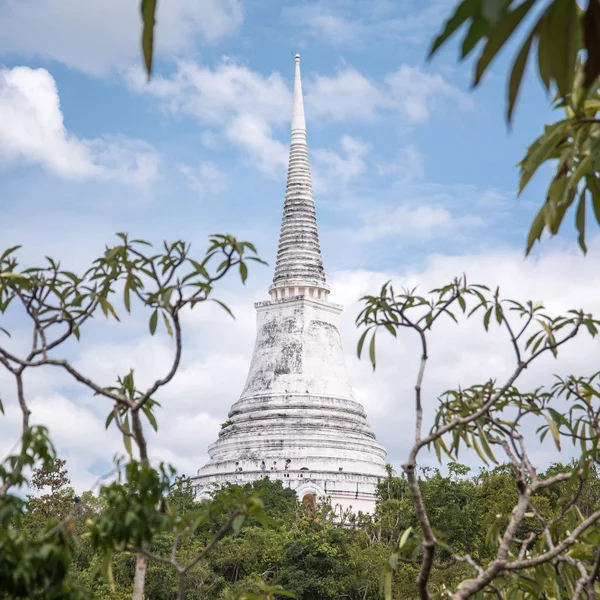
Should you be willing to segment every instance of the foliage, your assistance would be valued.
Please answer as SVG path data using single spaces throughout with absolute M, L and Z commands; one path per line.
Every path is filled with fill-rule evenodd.
M 418 527 L 405 476 L 397 477 L 390 473 L 388 481 L 381 481 L 376 514 L 339 522 L 330 505 L 308 506 L 297 501 L 294 493 L 277 482 L 265 480 L 241 487 L 229 486 L 215 494 L 214 501 L 222 503 L 228 494 L 262 498 L 266 527 L 252 517 L 238 533 L 229 530 L 218 545 L 188 572 L 184 598 L 205 600 L 283 598 L 293 593 L 298 600 L 357 598 L 379 599 L 383 572 L 400 540 L 384 530 L 389 524 L 399 520 L 402 526 L 392 525 L 392 530 L 401 532 L 403 526 Z M 449 545 L 483 562 L 493 560 L 495 547 L 486 543 L 487 532 L 500 513 L 509 513 L 518 494 L 517 483 L 508 464 L 470 474 L 469 468 L 452 462 L 445 474 L 436 469 L 420 469 L 417 477 L 427 511 L 440 517 L 434 525 L 437 534 Z M 68 583 L 86 598 L 118 599 L 131 597 L 136 556 L 126 548 L 114 551 L 112 558 L 112 589 L 100 575 L 105 552 L 101 546 L 93 547 L 86 522 L 94 513 L 107 520 L 112 509 L 99 498 L 108 492 L 84 493 L 72 517 L 74 521 L 70 544 L 72 554 L 67 575 Z M 150 561 L 146 576 L 146 595 L 153 600 L 168 600 L 178 595 L 178 575 L 168 562 L 177 532 L 166 527 L 152 536 L 152 550 L 160 559 Z M 213 509 L 212 514 L 193 534 L 178 538 L 177 559 L 183 563 L 201 552 L 210 536 L 223 524 L 223 513 Z M 448 568 L 432 572 L 431 585 L 433 597 L 441 597 L 444 589 L 452 589 L 470 575 L 469 564 L 447 562 Z M 166 514 L 170 514 L 175 506 L 184 507 L 187 514 L 202 514 L 206 504 L 197 504 L 185 480 L 180 478 L 165 495 Z M 393 586 L 408 600 L 419 598 L 416 582 L 417 565 L 404 558 L 393 573 Z M 586 515 L 600 506 L 600 480 L 594 471 L 576 500 L 576 507 Z M 550 486 L 542 490 L 537 505 L 550 516 L 558 515 L 556 492 L 560 503 L 565 491 Z M 554 464 L 539 476 L 544 479 L 563 472 L 568 465 Z M 29 509 L 30 498 L 22 517 L 25 529 L 38 518 Z M 48 497 L 58 497 L 53 510 L 60 511 L 60 488 Z M 469 535 L 464 534 L 464 526 L 470 527 Z M 443 504 L 449 509 L 444 519 Z
M 66 575 L 82 567 L 88 572 L 87 584 L 91 584 L 99 571 L 105 576 L 106 597 L 114 597 L 116 581 L 121 576 L 134 600 L 143 600 L 149 559 L 170 566 L 177 581 L 177 598 L 184 598 L 186 578 L 230 529 L 237 533 L 247 518 L 262 520 L 262 502 L 237 490 L 199 507 L 188 500 L 190 488 L 179 481 L 171 494 L 173 471 L 168 465 L 151 466 L 144 427 L 157 428 L 155 393 L 173 379 L 179 367 L 183 350 L 181 314 L 204 302 L 213 300 L 231 314 L 229 308 L 213 296 L 213 286 L 235 268 L 245 283 L 249 262 L 261 262 L 252 243 L 238 241 L 230 235 L 212 235 L 205 255 L 197 260 L 190 254 L 190 245 L 177 240 L 156 252 L 146 240 L 131 240 L 120 232 L 118 245 L 108 248 L 81 276 L 63 269 L 57 261 L 47 257 L 45 265 L 23 268 L 17 258 L 18 247 L 9 248 L 0 255 L 0 319 L 12 325 L 19 320 L 19 309 L 31 326 L 31 348 L 22 353 L 11 346 L 8 326 L 0 327 L 5 342 L 0 347 L 0 363 L 13 378 L 22 418 L 21 453 L 9 456 L 0 468 L 0 588 L 12 598 L 75 598 L 79 594 Z M 97 497 L 87 494 L 84 507 L 69 487 L 63 461 L 57 457 L 44 428 L 32 426 L 24 382 L 24 372 L 45 367 L 60 368 L 97 397 L 111 404 L 105 427 L 116 426 L 121 433 L 129 461 L 117 460 L 115 480 L 102 483 Z M 81 341 L 92 319 L 100 317 L 120 321 L 115 301 L 120 297 L 125 312 L 148 310 L 150 335 L 157 333 L 159 319 L 173 342 L 173 360 L 165 373 L 146 389 L 140 389 L 131 370 L 118 378 L 116 386 L 94 381 L 61 355 L 72 341 Z M 206 530 L 193 554 L 179 553 L 180 546 L 218 517 L 219 528 Z M 175 535 L 167 556 L 153 552 L 169 532 Z M 21 490 L 28 485 L 35 493 L 24 502 Z M 84 541 L 75 555 L 73 535 Z M 135 554 L 134 564 L 124 553 Z M 27 505 L 27 521 L 22 520 Z
M 584 11 L 575 0 L 461 0 L 432 44 L 430 58 L 463 26 L 469 25 L 461 43 L 460 59 L 463 60 L 480 48 L 472 83 L 477 87 L 497 55 L 516 34 L 517 29 L 540 8 L 522 42 L 513 63 L 507 85 L 507 121 L 511 122 L 523 76 L 530 54 L 535 53 L 538 73 L 545 89 L 555 91 L 553 107 L 564 111 L 564 118 L 545 126 L 543 134 L 532 143 L 520 164 L 520 194 L 543 164 L 549 163 L 555 165 L 555 172 L 549 184 L 545 202 L 532 223 L 526 246 L 527 254 L 546 229 L 552 235 L 557 234 L 568 209 L 576 204 L 576 224 L 580 248 L 586 253 L 586 209 L 590 203 L 596 220 L 600 225 L 600 177 L 598 161 L 600 146 L 600 79 L 600 0 L 589 0 Z
M 422 353 L 415 388 L 415 441 L 403 466 L 406 483 L 401 485 L 402 499 L 410 494 L 415 517 L 408 521 L 388 565 L 385 581 L 385 598 L 392 598 L 392 574 L 402 560 L 414 560 L 419 567 L 417 586 L 420 599 L 427 600 L 438 586 L 432 581 L 434 570 L 460 563 L 470 566 L 471 574 L 454 586 L 451 597 L 457 600 L 490 593 L 500 597 L 581 597 L 585 590 L 590 598 L 594 597 L 599 565 L 600 511 L 595 495 L 584 515 L 578 504 L 583 489 L 595 488 L 600 432 L 600 388 L 597 376 L 557 378 L 555 384 L 525 392 L 515 386 L 524 370 L 546 353 L 557 358 L 560 348 L 582 333 L 595 337 L 600 323 L 582 310 L 572 310 L 561 316 L 548 315 L 541 303 L 519 303 L 481 285 L 469 284 L 464 276 L 424 297 L 410 289 L 397 294 L 390 283 L 383 285 L 380 295 L 364 297 L 365 306 L 356 322 L 365 329 L 358 343 L 358 355 L 368 346 L 370 362 L 376 367 L 376 336 L 381 330 L 399 338 L 405 331 L 415 333 Z M 438 399 L 431 430 L 424 432 L 423 384 L 429 357 L 429 335 L 443 318 L 459 322 L 454 310 L 469 318 L 481 314 L 484 331 L 496 326 L 505 333 L 514 356 L 514 368 L 503 382 L 489 380 L 445 392 Z M 451 464 L 451 483 L 436 474 L 423 487 L 417 474 L 419 456 L 426 450 L 433 450 L 441 463 L 446 458 L 454 463 L 467 447 L 487 466 L 508 463 L 491 480 L 481 479 L 478 489 L 483 503 L 490 501 L 499 509 L 493 518 L 477 523 L 477 511 L 468 501 L 470 483 L 461 482 L 465 470 Z M 576 457 L 572 465 L 555 465 L 552 473 L 540 474 L 530 459 L 529 450 L 536 437 L 540 443 L 548 436 L 559 451 L 565 442 L 572 442 Z M 478 530 L 486 530 L 475 555 L 468 550 Z

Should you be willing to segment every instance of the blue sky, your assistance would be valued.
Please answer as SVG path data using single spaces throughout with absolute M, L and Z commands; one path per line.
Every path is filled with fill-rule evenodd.
M 159 2 L 155 73 L 152 83 L 145 83 L 138 48 L 139 28 L 137 2 L 91 0 L 75 5 L 67 0 L 3 0 L 0 13 L 0 246 L 23 243 L 22 259 L 33 262 L 50 253 L 74 268 L 83 268 L 119 230 L 156 241 L 183 238 L 202 250 L 208 233 L 223 230 L 256 242 L 261 255 L 273 265 L 282 208 L 290 119 L 294 53 L 301 53 L 309 144 L 324 260 L 335 298 L 347 306 L 342 331 L 356 396 L 366 405 L 376 434 L 387 445 L 391 461 L 398 465 L 409 443 L 397 427 L 411 411 L 412 363 L 411 345 L 391 346 L 376 375 L 354 358 L 356 334 L 352 326 L 359 296 L 389 277 L 433 287 L 466 270 L 492 284 L 503 283 L 513 292 L 543 297 L 560 310 L 583 301 L 599 306 L 597 275 L 597 242 L 584 263 L 575 247 L 570 214 L 559 239 L 545 242 L 530 260 L 522 260 L 527 228 L 544 193 L 544 172 L 516 199 L 517 163 L 552 114 L 534 72 L 528 74 L 511 133 L 504 123 L 505 75 L 514 53 L 511 47 L 494 63 L 480 90 L 470 91 L 471 64 L 457 64 L 457 45 L 453 43 L 429 64 L 425 59 L 431 40 L 454 3 L 450 0 L 394 1 L 176 0 Z M 239 314 L 234 323 L 208 310 L 191 319 L 190 349 L 156 444 L 156 453 L 189 473 L 204 460 L 205 452 L 243 385 L 254 336 L 253 301 L 265 299 L 272 268 L 255 271 L 247 287 L 226 283 L 222 292 Z M 50 425 L 79 485 L 86 486 L 110 456 L 102 444 L 118 449 L 118 440 L 102 430 L 105 408 L 56 374 L 35 376 L 31 384 L 36 417 Z M 98 324 L 76 358 L 93 374 L 108 380 L 129 361 L 149 376 L 169 354 L 167 340 L 147 341 L 144 322 L 134 320 L 124 329 Z M 443 330 L 430 390 L 433 398 L 445 386 L 507 372 L 510 356 L 468 328 L 465 342 L 453 347 L 456 330 Z M 8 441 L 17 415 L 9 412 L 0 430 Z M 564 368 L 581 367 L 575 352 Z M 547 381 L 549 366 L 530 381 Z M 10 398 L 9 380 L 0 378 Z

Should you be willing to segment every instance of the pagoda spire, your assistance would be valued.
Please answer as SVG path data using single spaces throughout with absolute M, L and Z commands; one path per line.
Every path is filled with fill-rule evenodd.
M 300 69 L 300 56 L 296 55 L 290 150 L 284 208 L 273 285 L 269 288 L 273 298 L 297 295 L 307 295 L 325 298 L 329 291 L 326 281 L 321 255 L 314 201 L 306 135 L 306 128 Z

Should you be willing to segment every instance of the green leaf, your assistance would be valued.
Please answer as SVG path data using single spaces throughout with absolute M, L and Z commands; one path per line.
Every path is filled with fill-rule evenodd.
M 529 147 L 525 156 L 519 165 L 521 172 L 518 192 L 520 195 L 538 169 L 552 154 L 567 136 L 567 131 L 570 125 L 568 120 L 563 120 L 546 127 L 544 133 Z
M 551 6 L 551 18 L 552 44 L 552 59 L 553 75 L 556 82 L 559 94 L 564 98 L 570 94 L 572 90 L 579 36 L 578 9 L 576 0 L 554 0 Z
M 383 584 L 384 600 L 392 600 L 392 578 L 393 572 L 391 566 L 387 565 L 383 577 L 384 579 Z
M 130 281 L 128 278 L 127 280 L 124 287 L 124 293 L 123 298 L 125 307 L 128 313 L 132 312 L 131 311 L 130 292 Z
M 240 514 L 235 517 L 232 522 L 232 529 L 234 533 L 238 533 L 241 529 L 245 520 L 245 515 Z
M 155 309 L 152 314 L 149 321 L 149 328 L 151 335 L 154 335 L 157 327 L 158 317 L 158 309 Z
M 473 448 L 484 463 L 484 464 L 489 465 L 489 464 L 477 441 L 477 439 L 474 432 L 472 432 L 471 435 L 471 444 Z
M 477 426 L 479 435 L 479 439 L 481 443 L 483 450 L 493 463 L 498 464 L 498 462 L 487 440 L 487 436 L 480 423 L 478 421 Z
M 551 82 L 553 42 L 552 35 L 550 13 L 550 7 L 538 21 L 539 26 L 538 43 L 537 54 L 538 52 L 538 72 L 546 90 L 549 91 Z
M 170 322 L 165 312 L 162 312 L 162 314 L 163 320 L 169 336 L 173 338 L 174 333 Z
M 461 48 L 461 59 L 467 57 L 476 45 L 485 35 L 489 30 L 490 24 L 483 19 L 474 18 L 472 22 L 467 33 L 467 34 L 463 40 Z
M 398 548 L 401 549 L 406 543 L 410 534 L 412 531 L 412 527 L 410 527 L 405 530 L 400 539 Z
M 597 223 L 600 225 L 600 182 L 597 178 L 595 174 L 591 174 L 586 177 L 586 182 L 591 194 L 592 198 L 592 205 Z
M 0 399 L 0 413 L 4 415 L 5 414 L 4 409 L 1 398 Z
M 125 435 L 130 433 L 129 416 L 130 415 L 126 414 L 122 424 L 123 431 L 126 433 L 122 435 L 125 448 L 129 456 L 132 458 L 133 454 L 132 450 L 132 446 L 131 435 Z
M 584 254 L 588 253 L 587 252 L 587 247 L 585 243 L 585 209 L 586 199 L 585 190 L 583 190 L 580 196 L 579 202 L 576 215 L 576 227 L 579 234 L 578 238 L 578 242 Z
M 375 370 L 376 364 L 375 340 L 376 335 L 375 332 L 374 332 L 371 338 L 369 349 L 369 355 L 371 363 L 373 367 L 373 370 Z
M 487 21 L 493 24 L 498 21 L 503 9 L 507 4 L 507 0 L 481 0 L 481 13 L 483 18 Z
M 583 19 L 584 39 L 584 43 L 587 55 L 584 68 L 585 77 L 583 83 L 583 88 L 589 88 L 597 79 L 600 72 L 600 3 L 596 1 L 590 1 Z
M 481 79 L 487 68 L 500 50 L 530 10 L 535 2 L 535 0 L 527 0 L 512 11 L 508 11 L 489 33 L 486 45 L 484 47 L 476 66 L 473 85 L 476 86 L 480 83 Z
M 486 331 L 488 331 L 489 327 L 489 324 L 493 308 L 494 307 L 490 307 L 486 312 L 483 319 L 483 324 Z
M 152 412 L 151 408 L 147 405 L 149 404 L 147 403 L 142 406 L 142 410 L 146 416 L 151 425 L 154 431 L 158 431 L 158 427 L 156 419 Z
M 0 327 L 0 331 L 7 335 L 10 339 L 11 335 L 10 333 L 7 329 Z
M 560 436 L 558 428 L 555 422 L 544 412 L 544 416 L 547 421 L 555 443 L 558 450 L 560 451 L 561 449 Z
M 239 271 L 242 283 L 245 283 L 248 275 L 248 270 L 246 265 L 244 262 L 240 262 L 239 265 Z
M 367 328 L 361 335 L 358 342 L 357 347 L 357 356 L 359 360 L 361 357 L 362 351 L 366 337 L 369 331 Z
M 210 299 L 213 301 L 223 308 L 234 320 L 235 318 L 235 317 L 233 313 L 229 307 L 224 303 L 221 301 L 217 299 Z
M 544 229 L 545 223 L 545 215 L 546 205 L 543 205 L 535 217 L 528 234 L 526 249 L 526 256 L 529 254 L 535 242 L 541 238 Z
M 387 322 L 385 323 L 384 324 L 385 328 L 395 337 L 397 337 L 397 333 L 396 330 L 392 324 Z
M 114 594 L 115 590 L 115 584 L 113 575 L 112 564 L 112 555 L 110 551 L 106 551 L 103 558 L 102 563 L 102 569 L 107 580 L 110 589 Z
M 523 76 L 529 56 L 530 51 L 537 27 L 530 34 L 519 52 L 513 64 L 510 76 L 508 88 L 508 101 L 507 122 L 511 124 L 513 113 Z
M 503 319 L 503 311 L 502 307 L 500 303 L 495 304 L 495 313 L 496 319 L 499 325 L 502 323 Z
M 0 262 L 1 262 L 5 259 L 11 254 L 22 247 L 21 245 L 16 245 L 7 249 L 6 249 L 0 257 Z
M 154 37 L 155 15 L 157 3 L 157 0 L 142 0 L 141 5 L 141 11 L 143 27 L 142 32 L 142 49 L 148 80 L 151 76 L 153 63 L 153 45 Z
M 436 37 L 427 57 L 431 58 L 444 43 L 470 18 L 477 14 L 479 10 L 479 0 L 463 0 L 458 6 L 453 14 L 446 22 L 443 31 Z
M 114 418 L 114 410 L 111 410 L 107 417 L 106 421 L 105 422 L 105 429 L 107 429 Z

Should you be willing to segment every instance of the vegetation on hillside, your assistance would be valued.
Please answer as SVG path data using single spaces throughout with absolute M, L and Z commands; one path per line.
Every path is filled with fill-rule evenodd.
M 391 475 L 380 484 L 376 515 L 352 515 L 344 525 L 336 519 L 331 506 L 325 503 L 316 506 L 298 501 L 294 492 L 267 478 L 242 488 L 232 486 L 214 494 L 216 502 L 233 492 L 262 499 L 266 520 L 250 519 L 242 530 L 228 532 L 214 551 L 189 571 L 185 600 L 217 600 L 258 597 L 284 597 L 281 590 L 286 590 L 298 600 L 378 599 L 382 596 L 383 577 L 392 552 L 399 544 L 402 532 L 419 526 L 406 480 Z M 451 462 L 447 476 L 434 469 L 420 470 L 418 481 L 432 524 L 443 545 L 439 550 L 439 560 L 447 560 L 452 551 L 459 551 L 484 564 L 494 559 L 495 543 L 490 538 L 499 514 L 505 514 L 515 502 L 518 492 L 512 466 L 503 465 L 473 473 L 464 465 Z M 73 555 L 65 580 L 85 597 L 101 600 L 126 599 L 131 597 L 136 563 L 135 553 L 124 549 L 113 553 L 111 583 L 102 576 L 103 552 L 95 546 L 85 523 L 108 510 L 106 496 L 87 491 L 78 499 L 69 484 L 63 461 L 57 460 L 52 471 L 38 469 L 34 477 L 35 496 L 30 496 L 22 515 L 22 526 L 31 536 L 44 531 L 48 517 L 58 522 L 66 518 L 73 532 Z M 153 553 L 161 559 L 152 562 L 147 571 L 146 596 L 153 600 L 170 600 L 178 595 L 178 577 L 169 562 L 173 557 L 174 533 L 165 530 L 154 538 Z M 175 559 L 183 563 L 200 552 L 223 524 L 224 515 L 218 510 L 176 548 Z M 203 506 L 195 502 L 190 479 L 178 478 L 165 496 L 166 509 L 189 515 L 203 515 Z M 400 562 L 394 572 L 395 597 L 410 600 L 418 598 L 415 565 L 407 558 Z M 467 563 L 456 562 L 445 569 L 436 571 L 431 582 L 431 591 L 437 597 L 456 586 L 471 570 Z M 600 507 L 600 481 L 595 472 L 579 493 L 574 505 L 586 517 Z M 559 515 L 561 491 L 544 489 L 535 495 L 534 506 L 547 520 Z M 540 524 L 531 515 L 521 526 L 519 535 L 524 538 L 534 532 L 541 533 Z M 564 470 L 565 465 L 555 464 L 540 476 L 546 478 Z M 547 579 L 544 597 L 560 597 Z M 561 572 L 564 585 L 568 585 L 568 564 Z M 43 591 L 39 598 L 52 598 Z M 19 596 L 0 595 L 5 600 Z M 542 572 L 537 580 L 545 580 Z

